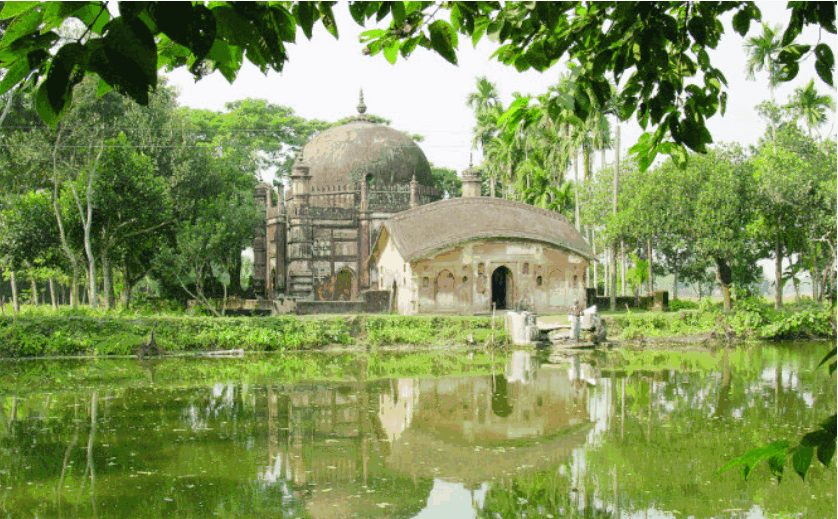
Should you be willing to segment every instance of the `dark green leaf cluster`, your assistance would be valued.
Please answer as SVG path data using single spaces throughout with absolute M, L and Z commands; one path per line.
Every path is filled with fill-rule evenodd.
M 234 80 L 245 58 L 265 72 L 270 69 L 281 71 L 288 58 L 286 44 L 295 42 L 297 25 L 311 39 L 313 25 L 319 20 L 337 38 L 337 28 L 332 10 L 333 2 L 265 3 L 243 2 L 119 2 L 119 15 L 113 15 L 102 1 L 83 2 L 7 2 L 0 13 L 0 19 L 12 19 L 0 42 L 0 66 L 8 71 L 0 85 L 0 94 L 21 83 L 38 84 L 37 109 L 44 121 L 53 125 L 63 116 L 71 102 L 74 89 L 88 73 L 100 77 L 99 92 L 103 93 L 113 88 L 142 105 L 148 105 L 150 91 L 156 90 L 158 69 L 187 66 L 196 79 L 218 69 L 230 83 Z M 59 40 L 58 28 L 68 19 L 76 19 L 85 26 L 82 36 L 61 43 L 53 56 L 51 49 Z
M 592 2 L 513 2 L 502 4 L 487 2 L 408 3 L 406 8 L 396 8 L 397 2 L 355 3 L 351 9 L 358 24 L 374 17 L 380 21 L 389 13 L 393 14 L 389 28 L 366 31 L 361 38 L 370 54 L 382 53 L 393 64 L 399 53 L 407 58 L 417 46 L 432 49 L 452 64 L 456 64 L 457 33 L 469 37 L 475 46 L 484 36 L 501 45 L 493 56 L 520 71 L 531 69 L 544 71 L 563 59 L 581 66 L 569 104 L 577 117 L 584 120 L 608 102 L 612 92 L 607 78 L 624 87 L 615 111 L 623 121 L 635 115 L 643 128 L 651 124 L 657 128 L 635 147 L 645 171 L 659 151 L 684 157 L 681 145 L 702 153 L 712 141 L 705 119 L 726 110 L 726 78 L 711 60 L 708 51 L 716 48 L 725 29 L 719 18 L 733 11 L 733 30 L 745 37 L 753 21 L 761 21 L 761 13 L 754 2 Z M 814 24 L 835 34 L 834 4 L 821 2 L 790 2 L 791 22 L 784 35 L 785 51 L 780 55 L 781 81 L 793 80 L 810 47 L 793 43 L 805 25 Z M 825 83 L 832 85 L 833 56 L 826 43 L 816 46 L 816 70 Z M 450 22 L 438 15 L 448 10 Z

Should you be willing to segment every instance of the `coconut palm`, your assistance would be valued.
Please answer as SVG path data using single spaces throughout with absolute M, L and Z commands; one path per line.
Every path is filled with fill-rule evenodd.
M 746 79 L 755 80 L 757 72 L 765 70 L 768 74 L 768 85 L 772 105 L 774 101 L 774 90 L 781 81 L 779 55 L 781 51 L 785 48 L 782 43 L 780 26 L 771 27 L 767 24 L 762 24 L 763 31 L 761 35 L 748 38 L 744 44 L 744 48 L 748 56 L 748 60 L 746 64 Z M 776 138 L 776 124 L 770 118 L 772 141 Z
M 475 112 L 476 124 L 473 130 L 473 140 L 472 147 L 475 148 L 479 142 L 485 160 L 487 156 L 487 146 L 498 132 L 497 122 L 502 110 L 496 86 L 488 80 L 484 75 L 477 79 L 476 85 L 477 91 L 469 93 L 466 100 L 466 105 Z M 495 185 L 497 177 L 496 168 L 490 168 L 490 186 L 491 196 L 495 197 Z
M 779 54 L 785 48 L 782 44 L 780 26 L 771 27 L 763 23 L 763 34 L 748 38 L 743 45 L 748 56 L 748 60 L 746 64 L 746 78 L 754 81 L 757 72 L 767 71 L 769 80 L 769 88 L 773 100 L 773 89 L 781 82 L 780 73 L 780 64 L 778 58 Z
M 814 86 L 814 81 L 812 78 L 805 88 L 796 88 L 785 108 L 799 121 L 803 122 L 807 129 L 809 137 L 811 138 L 812 129 L 817 128 L 824 124 L 827 119 L 827 111 L 836 109 L 832 96 L 825 94 L 821 95 L 816 90 Z

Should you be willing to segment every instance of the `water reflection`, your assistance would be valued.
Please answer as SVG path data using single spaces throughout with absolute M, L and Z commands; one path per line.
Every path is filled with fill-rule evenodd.
M 97 385 L 68 390 L 7 395 L 0 399 L 0 510 L 6 517 L 335 517 L 767 517 L 790 510 L 808 517 L 834 517 L 835 472 L 814 467 L 805 484 L 790 476 L 779 487 L 762 473 L 745 483 L 737 473 L 712 479 L 724 460 L 756 444 L 797 436 L 836 406 L 834 381 L 814 370 L 820 351 L 762 349 L 689 356 L 655 359 L 572 357 L 559 364 L 546 364 L 523 352 L 513 352 L 505 368 L 489 375 L 298 384 L 228 381 L 200 385 L 186 378 L 175 384 Z M 101 369 L 129 369 L 133 365 L 114 362 Z M 801 494 L 818 496 L 812 500 L 790 499 Z

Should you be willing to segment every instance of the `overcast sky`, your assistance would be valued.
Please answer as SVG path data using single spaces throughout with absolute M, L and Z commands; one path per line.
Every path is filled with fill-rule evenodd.
M 394 128 L 426 137 L 420 145 L 431 163 L 462 171 L 468 164 L 475 116 L 465 103 L 469 92 L 475 91 L 476 78 L 484 75 L 497 85 L 503 104 L 509 105 L 513 92 L 538 95 L 556 81 L 565 68 L 561 63 L 542 73 L 532 71 L 520 73 L 489 58 L 496 47 L 484 37 L 476 49 L 461 35 L 458 57 L 459 66 L 453 66 L 433 52 L 418 48 L 408 60 L 400 59 L 392 66 L 381 55 L 364 57 L 358 37 L 366 29 L 357 25 L 349 15 L 346 3 L 334 7 L 341 39 L 336 40 L 317 22 L 311 42 L 298 30 L 298 44 L 288 46 L 289 61 L 283 72 L 264 75 L 247 62 L 231 86 L 218 72 L 197 82 L 183 69 L 169 74 L 170 81 L 181 89 L 180 103 L 191 107 L 221 110 L 226 102 L 247 98 L 263 98 L 272 103 L 291 107 L 301 117 L 334 121 L 356 113 L 359 89 L 363 88 L 368 112 L 390 119 Z M 755 82 L 745 80 L 746 55 L 742 45 L 745 40 L 731 30 L 729 18 L 724 20 L 726 34 L 710 58 L 728 79 L 728 107 L 725 117 L 715 116 L 707 122 L 715 142 L 755 143 L 764 130 L 764 123 L 753 110 L 756 105 L 770 97 L 764 72 Z M 819 91 L 835 96 L 835 92 L 815 77 L 813 57 L 802 64 L 796 81 L 779 86 L 775 94 L 777 102 L 784 103 L 796 87 L 802 87 L 814 76 Z M 757 2 L 765 20 L 773 25 L 786 23 L 785 2 Z M 635 122 L 622 123 L 622 149 L 624 154 L 643 131 Z M 818 31 L 809 27 L 800 40 L 807 43 L 817 43 Z M 837 54 L 835 37 L 824 31 L 822 37 Z M 749 36 L 761 33 L 761 28 L 752 23 Z M 478 151 L 474 151 L 476 166 L 482 161 Z M 831 120 L 821 131 L 829 132 Z

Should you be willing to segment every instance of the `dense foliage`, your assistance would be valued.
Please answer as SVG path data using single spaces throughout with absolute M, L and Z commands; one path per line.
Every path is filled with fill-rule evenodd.
M 431 49 L 455 65 L 460 34 L 475 44 L 485 36 L 499 43 L 496 59 L 519 70 L 533 69 L 544 71 L 564 58 L 581 66 L 571 97 L 573 113 L 583 121 L 612 95 L 608 80 L 625 84 L 618 116 L 625 121 L 635 114 L 644 128 L 650 123 L 658 129 L 646 137 L 641 154 L 648 159 L 670 142 L 703 152 L 712 139 L 704 120 L 726 110 L 726 79 L 707 53 L 716 48 L 725 28 L 718 18 L 733 12 L 732 29 L 741 36 L 747 35 L 753 22 L 761 21 L 761 12 L 753 2 L 699 3 L 551 2 L 547 3 L 441 2 L 351 2 L 348 10 L 358 24 L 390 18 L 386 28 L 371 29 L 361 36 L 368 54 L 381 54 L 392 63 L 420 47 Z M 145 106 L 158 82 L 158 68 L 187 67 L 197 79 L 217 69 L 232 83 L 246 58 L 264 72 L 272 69 L 280 72 L 289 58 L 285 45 L 295 43 L 298 26 L 309 40 L 318 20 L 336 38 L 338 29 L 330 2 L 285 2 L 265 4 L 230 2 L 178 2 L 119 3 L 118 13 L 109 11 L 105 1 L 77 3 L 8 2 L 0 16 L 11 21 L 0 45 L 2 67 L 8 71 L 0 86 L 0 93 L 42 77 L 37 96 L 38 113 L 51 124 L 55 124 L 70 106 L 75 86 L 87 75 L 98 76 L 101 91 L 114 88 Z M 795 40 L 805 26 L 813 24 L 835 35 L 835 6 L 832 2 L 789 3 L 790 20 L 774 67 L 778 82 L 796 78 L 803 58 L 814 51 L 816 73 L 831 87 L 834 57 L 828 44 L 802 45 Z M 85 29 L 79 37 L 61 41 L 58 30 L 67 19 L 79 20 Z M 548 110 L 552 118 L 563 103 L 557 99 Z
M 155 342 L 168 354 L 240 349 L 250 352 L 264 352 L 318 349 L 328 346 L 359 347 L 364 348 L 386 346 L 438 347 L 442 345 L 465 347 L 471 345 L 492 347 L 507 344 L 500 322 L 496 321 L 498 328 L 493 330 L 491 317 L 418 317 L 408 318 L 397 316 L 286 316 L 270 318 L 220 318 L 168 315 L 147 316 L 135 314 L 102 316 L 94 312 L 66 311 L 59 315 L 25 315 L 15 318 L 0 315 L 0 357 L 32 357 L 78 355 L 132 355 L 138 353 L 140 345 L 148 341 L 153 330 Z

